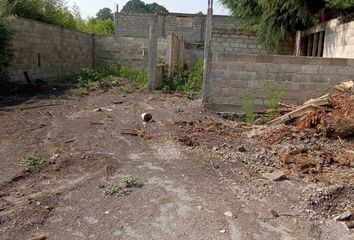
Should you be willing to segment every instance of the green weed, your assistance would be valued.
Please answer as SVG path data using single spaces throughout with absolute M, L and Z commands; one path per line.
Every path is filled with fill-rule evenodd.
M 111 187 L 106 189 L 105 193 L 106 195 L 115 196 L 121 196 L 127 194 L 131 191 L 131 188 L 138 187 L 138 178 L 134 176 L 125 176 L 118 185 Z
M 23 166 L 38 166 L 42 164 L 43 164 L 44 161 L 40 158 L 32 155 L 30 155 L 26 156 L 22 161 L 21 159 L 20 165 Z
M 106 112 L 105 114 L 107 118 L 112 119 L 113 117 L 113 116 L 112 112 Z
M 277 86 L 275 86 L 267 77 L 263 77 L 263 90 L 265 98 L 265 104 L 267 108 L 268 109 L 272 110 L 272 112 L 268 114 L 267 119 L 268 121 L 272 120 L 280 115 L 278 111 L 280 102 L 283 101 L 286 95 L 286 81 L 282 82 Z
M 88 95 L 88 92 L 86 88 L 85 87 L 81 87 L 81 88 L 76 89 L 74 93 L 75 96 L 80 97 L 84 95 Z
M 120 93 L 128 94 L 132 92 L 132 89 L 128 86 L 125 86 L 121 87 L 118 89 Z
M 254 99 L 253 94 L 248 91 L 246 91 L 242 93 L 243 99 L 242 104 L 242 108 L 244 112 L 245 116 L 245 121 L 250 124 L 253 124 L 255 119 L 254 110 Z
M 176 91 L 182 91 L 188 93 L 188 99 L 192 99 L 202 91 L 203 81 L 203 66 L 204 64 L 203 60 L 199 60 L 196 64 L 189 68 L 185 65 L 179 62 L 174 66 L 170 74 L 165 76 L 164 77 L 162 92 L 167 94 L 172 93 Z

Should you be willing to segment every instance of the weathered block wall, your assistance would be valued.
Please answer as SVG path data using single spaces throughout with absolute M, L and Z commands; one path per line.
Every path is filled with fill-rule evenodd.
M 326 91 L 331 85 L 345 80 L 354 78 L 354 60 L 348 59 L 320 58 L 271 55 L 243 54 L 223 53 L 213 52 L 208 79 L 205 80 L 205 91 L 203 97 L 203 103 L 205 107 L 218 111 L 240 111 L 242 106 L 243 96 L 245 92 L 251 93 L 254 98 L 255 104 L 259 107 L 264 106 L 266 99 L 263 86 L 264 80 L 268 80 L 271 85 L 279 87 L 284 82 L 286 89 L 286 100 L 292 103 L 302 103 L 307 99 L 318 97 Z
M 174 32 L 184 37 L 185 41 L 192 43 L 200 42 L 204 42 L 205 26 L 206 16 L 201 14 L 168 13 L 170 14 L 158 15 L 158 34 L 159 38 L 165 38 L 173 32 Z M 133 13 L 120 13 L 116 13 L 116 32 L 118 37 L 141 37 L 148 38 L 151 14 Z M 213 28 L 231 29 L 239 26 L 239 19 L 229 16 L 214 16 L 213 23 Z
M 100 36 L 96 35 L 95 38 L 95 46 L 94 51 L 95 67 L 99 68 L 103 66 L 108 63 L 124 66 L 129 66 L 135 68 L 144 69 L 148 67 L 148 51 L 149 41 L 147 38 L 129 37 L 125 37 L 117 38 L 113 36 Z M 162 61 L 167 62 L 167 39 L 158 39 L 158 58 Z
M 324 50 L 323 55 L 324 57 L 347 58 L 354 58 L 354 21 L 347 23 L 342 24 L 337 18 L 327 23 L 325 29 Z
M 354 21 L 343 23 L 343 19 L 337 18 L 324 23 L 319 24 L 311 28 L 304 31 L 299 31 L 297 34 L 298 37 L 296 47 L 296 55 L 302 55 L 305 50 L 306 49 L 302 49 L 308 47 L 301 44 L 301 39 L 309 35 L 324 32 L 323 57 L 332 58 L 354 58 Z
M 9 69 L 11 81 L 25 81 L 23 71 L 27 71 L 31 79 L 52 79 L 57 78 L 74 73 L 80 72 L 82 68 L 93 67 L 93 36 L 89 34 L 77 32 L 38 22 L 21 18 L 16 18 L 12 23 L 12 27 L 15 32 L 13 43 L 14 54 L 15 56 L 13 63 Z
M 267 50 L 262 46 L 254 32 L 246 30 L 234 29 L 215 29 L 212 34 L 212 38 L 211 51 L 222 52 L 241 53 L 266 54 L 270 54 L 272 51 Z M 295 44 L 293 39 L 289 38 L 289 40 L 284 46 L 280 54 L 283 55 L 294 55 L 294 48 Z

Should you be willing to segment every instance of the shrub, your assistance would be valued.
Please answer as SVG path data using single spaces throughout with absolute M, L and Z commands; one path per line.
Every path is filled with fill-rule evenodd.
M 202 92 L 203 80 L 203 60 L 199 60 L 198 62 L 189 69 L 179 61 L 173 68 L 170 75 L 164 77 L 164 85 L 162 89 L 163 93 L 171 93 L 175 91 L 184 91 L 190 94 Z
M 198 61 L 189 71 L 188 76 L 189 74 L 188 79 L 185 89 L 188 92 L 196 92 L 198 93 L 202 91 L 203 83 L 203 77 L 204 61 L 202 60 L 198 60 Z

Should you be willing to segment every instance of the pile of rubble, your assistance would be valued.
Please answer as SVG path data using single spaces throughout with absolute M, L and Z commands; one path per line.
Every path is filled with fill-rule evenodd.
M 312 128 L 316 129 L 318 133 L 322 133 L 331 138 L 346 138 L 354 136 L 354 81 L 347 81 L 336 85 L 331 89 L 337 91 L 333 94 L 329 93 L 316 99 L 312 99 L 304 103 L 304 106 L 296 106 L 287 104 L 283 104 L 283 106 L 287 106 L 290 112 L 289 112 L 284 115 L 269 122 L 268 125 L 273 126 L 285 123 L 293 126 L 293 132 L 299 132 L 305 129 Z

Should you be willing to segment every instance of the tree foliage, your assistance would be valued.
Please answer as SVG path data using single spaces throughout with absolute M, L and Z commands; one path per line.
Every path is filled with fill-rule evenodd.
M 85 20 L 81 17 L 80 10 L 76 5 L 70 9 L 65 0 L 8 0 L 4 9 L 12 15 L 47 23 L 70 29 L 89 33 L 108 34 L 114 34 L 114 25 L 112 9 L 104 8 L 98 11 L 97 18 L 89 18 Z
M 242 21 L 242 27 L 256 31 L 260 39 L 265 46 L 275 51 L 279 51 L 282 45 L 286 40 L 289 33 L 294 33 L 295 31 L 304 29 L 312 26 L 319 21 L 322 13 L 322 16 L 326 9 L 336 10 L 337 11 L 354 7 L 354 0 L 319 0 L 317 1 L 309 0 L 237 0 L 221 0 L 224 6 L 228 7 L 234 15 L 240 17 Z
M 7 69 L 11 63 L 12 58 L 13 60 L 13 55 L 11 46 L 11 42 L 13 34 L 13 33 L 9 26 L 9 20 L 6 9 L 4 4 L 6 2 L 2 2 L 1 4 L 0 2 L 0 88 L 2 87 L 4 83 L 8 81 L 9 78 Z
M 140 0 L 131 0 L 126 3 L 126 4 L 122 9 L 121 11 L 124 12 L 143 13 L 148 13 L 152 14 L 153 13 L 157 13 L 162 12 L 167 13 L 168 11 L 166 8 L 156 3 L 148 4 L 146 4 Z
M 71 29 L 77 29 L 76 24 L 75 18 L 66 4 L 65 0 L 8 0 L 8 8 L 11 14 L 17 16 L 30 19 Z
M 100 9 L 96 15 L 96 18 L 100 20 L 105 20 L 109 19 L 114 20 L 114 15 L 111 9 L 109 8 L 102 8 L 104 9 Z

